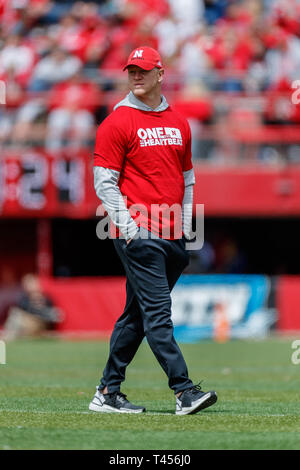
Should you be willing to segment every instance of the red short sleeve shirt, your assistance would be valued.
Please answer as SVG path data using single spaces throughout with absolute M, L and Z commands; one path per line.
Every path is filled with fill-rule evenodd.
M 165 110 L 160 112 L 144 111 L 122 105 L 106 118 L 98 128 L 95 145 L 94 165 L 111 169 L 120 172 L 119 187 L 133 218 L 138 217 L 136 225 L 141 225 L 155 233 L 161 235 L 164 224 L 170 225 L 171 234 L 174 229 L 174 223 L 173 216 L 164 218 L 163 212 L 167 213 L 173 205 L 174 211 L 181 208 L 184 194 L 184 181 L 183 172 L 192 169 L 191 148 L 191 134 L 189 125 L 186 119 L 169 107 Z

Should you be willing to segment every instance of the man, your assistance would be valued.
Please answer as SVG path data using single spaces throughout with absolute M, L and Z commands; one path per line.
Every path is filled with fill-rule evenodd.
M 62 313 L 58 308 L 54 306 L 52 301 L 48 296 L 43 293 L 39 279 L 35 274 L 27 273 L 22 279 L 23 292 L 19 299 L 13 304 L 9 310 L 8 317 L 4 325 L 2 337 L 5 341 L 16 339 L 20 337 L 37 337 L 42 335 L 49 330 L 53 330 L 56 324 L 61 321 Z
M 95 190 L 116 229 L 117 236 L 114 240 L 115 248 L 123 263 L 127 275 L 126 291 L 127 297 L 124 312 L 116 323 L 111 337 L 109 357 L 99 386 L 88 408 L 93 411 L 139 413 L 146 410 L 141 406 L 133 405 L 120 390 L 120 384 L 125 380 L 125 372 L 145 336 L 156 358 L 168 377 L 169 386 L 176 396 L 176 414 L 181 415 L 194 413 L 215 403 L 217 399 L 216 393 L 212 391 L 205 393 L 190 380 L 185 361 L 173 335 L 173 326 L 171 318 L 171 300 L 170 293 L 189 260 L 181 230 L 188 239 L 191 228 L 194 175 L 191 159 L 191 137 L 188 122 L 170 107 L 161 92 L 164 71 L 158 51 L 148 47 L 139 47 L 132 52 L 124 69 L 128 71 L 128 81 L 130 92 L 125 99 L 116 105 L 112 114 L 106 118 L 98 128 L 95 147 L 94 174 Z M 178 232 L 178 214 L 171 218 L 170 207 L 184 207 L 183 217 L 180 213 L 180 229 Z

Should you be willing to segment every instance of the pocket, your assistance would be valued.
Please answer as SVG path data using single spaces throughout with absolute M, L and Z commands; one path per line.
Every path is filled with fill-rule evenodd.
M 132 243 L 133 245 L 136 240 L 136 239 L 133 238 L 134 239 L 131 239 L 130 243 L 126 243 L 128 242 L 126 241 L 125 247 L 127 250 L 130 246 L 131 248 Z
M 138 238 L 132 238 L 130 242 L 131 243 L 127 243 L 127 241 L 125 241 L 125 250 L 127 250 L 131 248 L 137 244 L 135 243 L 138 243 L 140 239 L 140 237 L 136 237 Z

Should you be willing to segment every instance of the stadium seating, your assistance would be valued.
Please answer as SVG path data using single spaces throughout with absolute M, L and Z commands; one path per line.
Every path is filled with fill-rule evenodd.
M 298 78 L 297 73 L 300 68 L 299 49 L 300 12 L 298 3 L 294 0 L 265 2 L 258 0 L 239 1 L 221 0 L 210 2 L 191 0 L 187 3 L 173 0 L 153 1 L 148 0 L 100 1 L 75 1 L 23 0 L 14 4 L 0 0 L 0 79 L 6 83 L 6 109 L 0 108 L 1 120 L 0 145 L 4 153 L 11 148 L 45 146 L 53 152 L 62 147 L 69 147 L 72 141 L 78 146 L 92 148 L 95 128 L 113 107 L 125 90 L 123 67 L 130 50 L 142 44 L 159 48 L 167 70 L 164 91 L 170 103 L 184 114 L 190 121 L 194 138 L 194 159 L 220 164 L 253 160 L 275 164 L 282 161 L 299 160 L 297 137 L 300 113 L 298 104 L 292 102 L 292 82 Z M 75 89 L 70 87 L 74 79 L 81 83 L 82 97 L 68 104 L 61 92 L 75 93 Z M 68 118 L 68 105 L 75 109 L 84 131 L 76 123 L 76 117 Z M 249 130 L 249 124 L 252 130 L 248 135 L 249 144 L 257 144 L 249 152 L 242 127 Z M 275 139 L 282 133 L 286 146 L 283 150 L 277 147 Z M 271 124 L 285 127 L 273 133 L 265 128 Z M 223 145 L 224 136 L 230 132 L 232 142 L 230 146 Z M 63 102 L 64 106 L 53 114 L 54 103 Z M 53 123 L 58 123 L 62 131 L 58 137 L 57 128 Z M 250 113 L 244 114 L 245 106 Z

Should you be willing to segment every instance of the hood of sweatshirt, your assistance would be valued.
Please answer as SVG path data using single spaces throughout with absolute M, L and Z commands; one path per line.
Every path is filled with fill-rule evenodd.
M 144 111 L 153 112 L 160 112 L 166 110 L 169 106 L 169 105 L 166 100 L 166 99 L 163 95 L 161 96 L 162 100 L 160 104 L 157 108 L 154 109 L 144 103 L 135 97 L 135 95 L 130 91 L 126 97 L 121 101 L 115 105 L 114 110 L 122 106 L 130 107 L 136 109 Z

